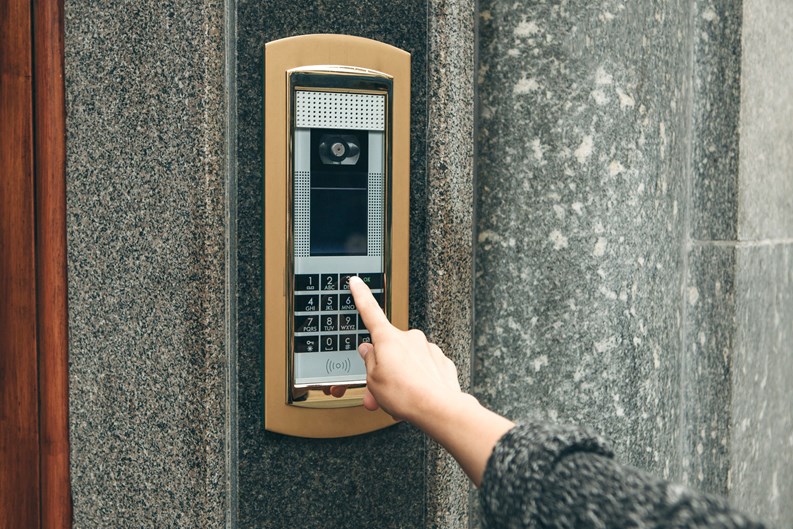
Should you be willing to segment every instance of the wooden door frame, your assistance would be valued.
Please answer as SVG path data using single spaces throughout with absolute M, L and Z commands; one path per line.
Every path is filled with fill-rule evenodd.
M 64 19 L 63 0 L 6 0 L 0 6 L 0 186 L 0 527 L 67 528 L 73 524 L 69 469 L 68 394 L 68 334 L 66 248 L 64 48 Z

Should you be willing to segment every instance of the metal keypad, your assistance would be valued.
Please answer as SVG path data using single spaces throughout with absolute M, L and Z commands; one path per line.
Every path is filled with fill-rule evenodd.
M 372 341 L 357 311 L 349 287 L 349 277 L 359 275 L 370 287 L 379 304 L 384 307 L 383 273 L 344 273 L 342 274 L 295 274 L 295 287 L 293 324 L 295 353 L 350 351 L 354 350 L 362 343 Z

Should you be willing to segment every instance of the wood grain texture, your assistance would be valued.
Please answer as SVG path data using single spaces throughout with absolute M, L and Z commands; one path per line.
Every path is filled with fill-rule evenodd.
M 68 332 L 66 254 L 65 125 L 64 72 L 64 21 L 63 0 L 34 0 L 33 5 L 34 124 L 36 205 L 36 268 L 37 274 L 38 322 L 40 449 L 41 528 L 71 528 L 72 512 L 69 465 L 68 396 Z
M 0 528 L 39 528 L 39 469 L 38 392 L 36 326 L 36 301 L 32 85 L 32 55 L 30 1 L 9 0 L 0 3 L 0 267 Z

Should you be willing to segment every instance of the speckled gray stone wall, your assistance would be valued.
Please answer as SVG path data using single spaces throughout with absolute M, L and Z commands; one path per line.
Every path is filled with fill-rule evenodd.
M 687 5 L 665 2 L 617 3 L 612 1 L 510 4 L 488 1 L 480 2 L 480 102 L 476 292 L 475 389 L 484 403 L 514 418 L 541 415 L 555 420 L 588 423 L 611 438 L 621 459 L 668 477 L 680 478 L 680 342 L 682 331 L 682 277 L 686 212 L 690 83 L 690 13 Z
M 67 211 L 69 303 L 71 471 L 75 527 L 223 527 L 226 517 L 226 461 L 224 449 L 226 411 L 224 342 L 223 99 L 222 2 L 189 3 L 157 0 L 114 2 L 66 1 Z
M 783 0 L 743 0 L 743 39 L 740 150 L 739 219 L 738 240 L 789 240 L 793 235 L 793 124 L 793 92 L 791 85 L 793 78 L 793 3 Z
M 760 513 L 777 527 L 793 527 L 793 504 L 789 501 L 793 494 L 793 414 L 790 409 L 793 397 L 793 244 L 742 244 L 736 249 L 736 341 L 733 356 L 733 398 L 731 404 L 730 498 L 739 508 Z
M 765 1 L 743 0 L 743 9 L 738 218 L 738 241 L 734 243 L 736 255 L 736 327 L 732 369 L 733 397 L 731 405 L 731 460 L 728 487 L 732 502 L 744 509 L 754 509 L 778 527 L 793 527 L 793 415 L 790 404 L 793 400 L 793 119 L 793 54 L 793 4 L 782 0 Z
M 291 438 L 262 431 L 261 342 L 261 253 L 262 249 L 261 70 L 262 45 L 268 41 L 297 34 L 331 32 L 356 35 L 383 41 L 412 53 L 410 325 L 423 328 L 464 365 L 470 362 L 472 198 L 473 64 L 473 3 L 460 1 L 341 2 L 337 0 L 307 1 L 238 1 L 238 63 L 239 291 L 239 527 L 467 527 L 467 481 L 447 455 L 416 430 L 404 423 L 380 432 L 355 438 L 322 441 Z M 428 89 L 435 96 L 428 102 Z M 441 309 L 453 304 L 454 311 Z
M 421 242 L 426 231 L 426 107 L 427 57 L 426 41 L 427 11 L 426 2 L 408 1 L 389 3 L 293 0 L 287 1 L 237 1 L 238 110 L 239 242 L 239 527 L 311 527 L 422 526 L 424 519 L 424 466 L 426 451 L 423 434 L 404 423 L 379 432 L 353 438 L 322 440 L 292 438 L 264 431 L 262 417 L 262 283 L 262 87 L 261 66 L 264 43 L 284 37 L 310 33 L 344 33 L 376 39 L 409 51 L 412 56 L 411 204 L 411 252 L 415 262 L 427 258 Z M 411 295 L 411 325 L 424 320 L 425 298 Z M 421 271 L 412 269 L 411 286 L 420 293 L 425 282 Z
M 782 527 L 793 524 L 788 498 L 793 494 L 791 343 L 793 304 L 790 284 L 793 198 L 793 116 L 792 9 L 788 2 L 710 1 L 622 3 L 607 1 L 527 5 L 480 2 L 479 135 L 474 388 L 485 403 L 517 419 L 533 415 L 594 425 L 614 441 L 621 460 L 705 491 L 728 494 L 736 506 Z
M 268 40 L 311 32 L 347 33 L 377 39 L 410 51 L 413 63 L 411 154 L 411 325 L 423 328 L 459 362 L 463 385 L 468 385 L 471 345 L 474 8 L 472 1 L 324 2 L 184 2 L 67 3 L 68 155 L 72 458 L 76 526 L 290 527 L 466 527 L 468 482 L 447 454 L 407 424 L 355 439 L 317 441 L 294 439 L 263 432 L 261 421 L 261 47 Z

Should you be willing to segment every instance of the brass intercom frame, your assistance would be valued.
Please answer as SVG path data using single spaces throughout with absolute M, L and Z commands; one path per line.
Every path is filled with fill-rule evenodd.
M 394 424 L 393 419 L 382 411 L 370 412 L 362 407 L 363 387 L 351 387 L 341 399 L 325 395 L 319 388 L 306 389 L 311 393 L 304 401 L 296 402 L 290 395 L 290 316 L 288 297 L 292 293 L 291 196 L 291 120 L 289 74 L 293 72 L 334 72 L 340 75 L 353 74 L 357 70 L 390 78 L 392 83 L 390 122 L 390 183 L 386 192 L 390 197 L 386 207 L 389 248 L 386 254 L 387 312 L 393 324 L 399 328 L 407 329 L 408 303 L 410 65 L 410 55 L 405 51 L 373 40 L 343 35 L 304 35 L 271 42 L 265 45 L 264 60 L 264 395 L 264 422 L 267 430 L 294 436 L 324 438 L 351 436 L 372 431 Z

